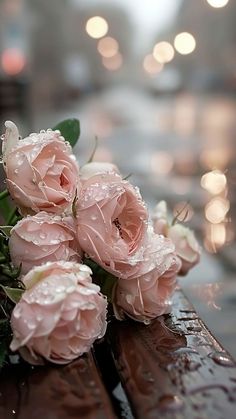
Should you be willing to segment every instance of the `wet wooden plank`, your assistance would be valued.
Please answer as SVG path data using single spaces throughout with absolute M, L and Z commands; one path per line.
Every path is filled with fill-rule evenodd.
M 105 418 L 112 419 L 116 418 L 110 400 L 103 385 L 91 353 L 65 366 L 53 366 L 32 368 L 26 364 L 6 368 L 0 376 L 0 418 L 3 419 L 64 419 L 103 419 Z
M 236 365 L 234 361 L 210 333 L 183 294 L 181 290 L 177 290 L 174 299 L 172 314 L 161 317 L 148 326 L 143 325 L 132 322 L 116 323 L 111 324 L 109 330 L 109 342 L 112 348 L 113 357 L 125 391 L 132 406 L 134 417 L 138 419 L 177 418 L 203 419 L 211 417 L 215 419 L 235 419 L 236 404 Z

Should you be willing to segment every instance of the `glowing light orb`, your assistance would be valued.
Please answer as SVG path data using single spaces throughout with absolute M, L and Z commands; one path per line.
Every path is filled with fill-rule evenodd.
M 196 41 L 192 34 L 191 34 L 187 32 L 182 32 L 177 35 L 174 40 L 174 44 L 176 51 L 182 55 L 186 55 L 190 54 L 195 50 L 196 46 Z
M 14 48 L 8 48 L 3 51 L 1 57 L 1 65 L 3 70 L 7 75 L 14 76 L 22 72 L 26 64 L 26 59 L 24 54 L 20 49 Z
M 108 25 L 107 21 L 103 18 L 99 16 L 96 16 L 89 18 L 86 24 L 86 31 L 90 37 L 97 39 L 101 38 L 106 35 L 106 34 L 108 31 Z
M 106 37 L 99 40 L 97 48 L 99 53 L 104 57 L 108 58 L 112 57 L 117 54 L 117 53 L 119 49 L 119 45 L 117 41 L 114 38 L 110 37 Z
M 207 0 L 207 3 L 211 6 L 215 8 L 220 8 L 224 7 L 228 4 L 229 0 Z
M 158 43 L 154 46 L 153 53 L 154 58 L 160 63 L 165 64 L 163 63 L 167 63 L 173 60 L 175 52 L 174 53 L 174 49 L 170 43 L 164 41 Z

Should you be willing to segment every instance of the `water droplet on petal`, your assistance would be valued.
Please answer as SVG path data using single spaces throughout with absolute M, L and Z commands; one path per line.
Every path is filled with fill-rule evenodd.
M 17 306 L 16 306 L 13 312 L 13 316 L 18 319 L 19 318 L 20 318 L 22 313 L 22 309 L 19 305 Z
M 41 233 L 40 231 L 39 236 L 41 239 L 45 239 L 47 237 L 46 233 L 42 232 Z
M 32 330 L 36 328 L 36 325 L 34 320 L 32 319 L 31 319 L 27 321 L 28 328 Z
M 51 239 L 50 242 L 50 244 L 55 245 L 60 243 L 60 240 L 56 239 Z

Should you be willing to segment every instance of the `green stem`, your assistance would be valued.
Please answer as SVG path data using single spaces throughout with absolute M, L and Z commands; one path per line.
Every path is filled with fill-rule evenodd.
M 12 223 L 15 218 L 16 213 L 17 209 L 15 206 L 10 213 L 6 223 L 8 226 L 11 225 L 12 225 Z
M 4 199 L 5 197 L 9 196 L 9 193 L 7 189 L 6 189 L 0 193 L 0 200 Z
M 99 137 L 95 136 L 95 141 L 93 150 L 89 159 L 87 163 L 91 163 L 92 162 L 98 146 L 98 138 Z

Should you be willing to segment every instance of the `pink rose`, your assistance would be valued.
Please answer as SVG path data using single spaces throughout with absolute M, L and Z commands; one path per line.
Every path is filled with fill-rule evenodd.
M 22 279 L 26 289 L 12 313 L 11 322 L 13 337 L 10 347 L 12 351 L 19 350 L 23 358 L 33 364 L 43 364 L 43 358 L 58 364 L 66 364 L 84 353 L 89 351 L 94 341 L 105 334 L 106 326 L 106 314 L 107 302 L 104 296 L 100 294 L 100 288 L 91 281 L 91 270 L 85 265 L 61 261 L 63 262 L 49 262 L 33 269 Z
M 200 258 L 201 250 L 193 232 L 188 228 L 180 224 L 175 224 L 169 228 L 168 236 L 174 243 L 176 248 L 176 252 L 180 259 L 182 263 L 181 270 L 180 268 L 179 274 L 184 275 L 199 262 Z
M 139 263 L 139 270 L 136 277 L 131 279 L 119 279 L 115 288 L 113 305 L 115 314 L 118 319 L 123 319 L 125 314 L 136 320 L 148 323 L 152 319 L 165 313 L 170 309 L 170 298 L 175 290 L 177 273 L 180 267 L 180 262 L 175 253 L 173 243 L 169 240 L 157 235 L 150 234 L 143 256 L 143 261 Z
M 168 223 L 167 212 L 167 207 L 165 201 L 161 201 L 156 206 L 152 217 L 154 230 L 157 234 L 162 234 L 166 237 L 170 238 L 173 242 L 175 246 L 177 255 L 180 259 L 182 263 L 179 273 L 180 275 L 184 275 L 199 262 L 200 258 L 201 249 L 194 235 L 193 231 L 179 223 L 175 223 L 174 225 Z
M 116 264 L 120 261 L 125 261 L 139 249 L 144 239 L 147 228 L 147 224 L 148 214 L 138 190 L 133 188 L 128 182 L 123 180 L 119 175 L 111 174 L 102 174 L 90 178 L 83 184 L 80 196 L 76 204 L 77 230 L 77 235 L 81 248 L 92 259 L 108 271 L 114 273 Z M 126 272 L 123 272 L 124 277 Z
M 80 178 L 82 182 L 87 180 L 93 176 L 101 174 L 107 174 L 111 173 L 116 174 L 120 174 L 118 169 L 117 166 L 111 163 L 105 162 L 92 162 L 85 164 L 80 170 Z
M 22 213 L 29 213 L 43 211 L 58 214 L 71 207 L 73 201 L 77 190 L 79 191 L 80 185 L 78 178 L 78 166 L 69 143 L 65 142 L 59 131 L 51 131 L 53 130 L 42 131 L 38 134 L 30 134 L 30 136 L 20 140 L 17 126 L 8 120 L 5 124 L 6 128 L 5 138 L 3 142 L 3 160 L 6 173 L 8 189 L 12 197 L 20 208 Z
M 82 252 L 75 237 L 74 219 L 70 216 L 64 217 L 50 215 L 45 212 L 41 212 L 33 216 L 28 216 L 20 221 L 12 228 L 9 243 L 9 248 L 12 262 L 16 266 L 20 266 L 22 263 L 21 272 L 22 274 L 26 274 L 29 270 L 48 261 L 58 261 L 62 260 L 80 262 L 82 256 Z

